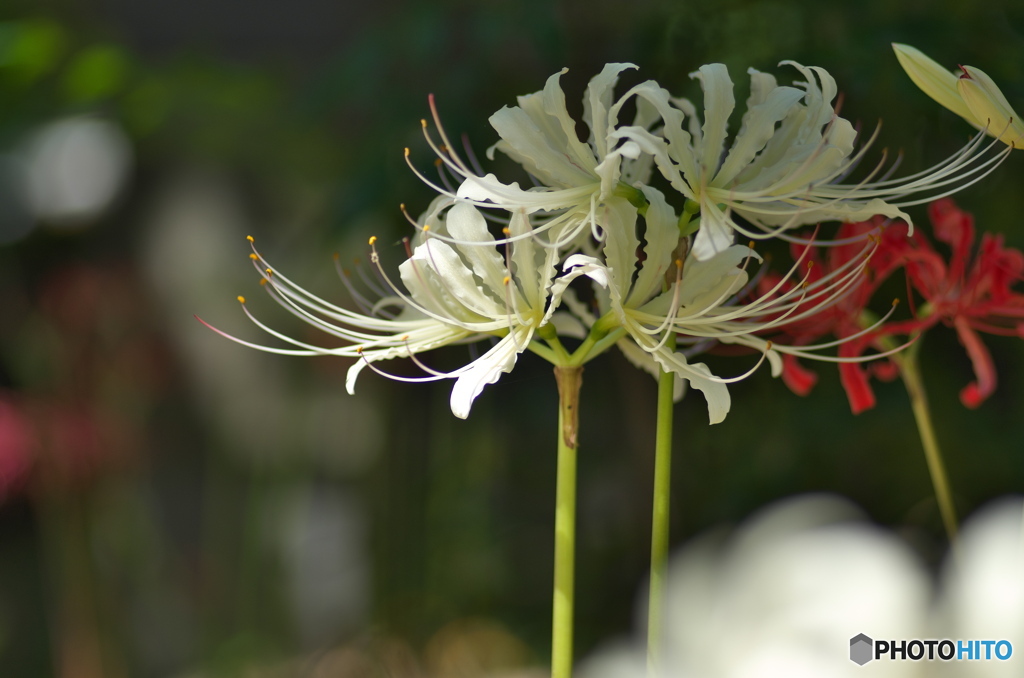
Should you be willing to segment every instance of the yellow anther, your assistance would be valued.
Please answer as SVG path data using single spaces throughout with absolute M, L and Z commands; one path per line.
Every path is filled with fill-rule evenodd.
M 892 306 L 895 307 L 899 304 L 900 301 L 899 298 L 895 298 L 892 303 Z
M 237 297 L 238 302 L 239 300 L 239 303 L 244 304 L 246 303 L 245 297 L 240 295 L 238 296 Z
M 814 267 L 814 262 L 815 261 L 811 260 L 807 262 L 807 269 L 810 270 Z
M 430 230 L 430 226 L 431 225 L 427 224 L 423 226 L 422 230 L 425 232 L 429 231 Z
M 408 341 L 409 339 L 409 335 L 404 335 L 400 340 L 404 342 Z
M 250 253 L 249 258 L 254 261 L 258 259 L 258 256 L 254 253 Z
M 373 246 L 377 240 L 377 236 L 371 236 L 368 242 L 370 246 Z
M 410 155 L 410 150 L 407 146 L 405 149 L 404 147 L 404 154 L 407 159 Z
M 804 281 L 801 285 L 801 289 L 806 289 L 809 287 L 809 283 L 808 281 Z
M 771 342 L 770 340 L 766 342 L 766 351 L 771 350 L 773 346 L 772 340 Z
M 506 286 L 510 283 L 511 279 L 510 276 L 505 276 L 503 279 L 503 285 L 507 285 Z
M 268 278 L 272 276 L 273 272 L 272 269 L 268 268 L 265 271 Z
M 503 235 L 508 236 L 509 236 L 511 232 L 509 227 L 503 227 L 502 230 Z
M 260 281 L 260 285 L 266 285 L 268 281 L 267 280 L 266 278 L 261 278 Z
M 404 212 L 406 210 L 406 206 L 405 203 L 400 203 L 400 210 Z
M 427 128 L 428 124 L 426 120 L 427 119 L 421 119 L 421 125 L 423 128 Z
M 444 164 L 441 158 L 437 158 L 433 161 L 436 167 L 440 167 Z
M 677 268 L 682 269 L 683 267 L 683 260 L 678 258 L 674 262 Z
M 754 249 L 755 247 L 755 241 L 751 240 L 750 242 L 749 240 L 748 247 L 750 249 Z
M 357 354 L 361 355 L 363 352 L 363 348 L 364 347 L 360 346 L 356 348 L 356 350 Z
M 439 147 L 440 152 L 444 153 L 448 153 L 450 151 L 449 150 L 446 145 L 441 144 Z
M 334 252 L 332 256 L 335 261 L 338 261 L 340 258 L 340 253 L 336 252 Z
M 253 236 L 247 234 L 246 239 L 251 243 L 255 242 Z

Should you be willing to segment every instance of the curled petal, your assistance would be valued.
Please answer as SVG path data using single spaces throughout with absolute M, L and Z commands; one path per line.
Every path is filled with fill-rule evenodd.
M 721 160 L 727 133 L 727 123 L 735 105 L 733 93 L 733 84 L 728 74 L 725 64 L 716 63 L 702 66 L 698 71 L 691 73 L 691 77 L 699 80 L 704 91 L 705 111 L 703 129 L 703 143 L 700 155 L 700 162 L 705 172 L 714 174 Z
M 613 91 L 620 73 L 625 70 L 638 68 L 634 64 L 626 63 L 608 63 L 599 74 L 591 79 L 587 89 L 587 95 L 584 99 L 584 118 L 591 130 L 591 138 L 599 157 L 604 157 L 609 151 L 607 136 L 608 129 L 615 126 L 615 119 L 609 124 L 609 110 L 612 106 Z
M 948 275 L 949 281 L 959 281 L 965 273 L 967 264 L 974 239 L 974 229 L 973 218 L 970 214 L 959 209 L 952 200 L 947 198 L 939 200 L 929 204 L 928 211 L 929 217 L 933 226 L 936 238 L 950 245 L 953 255 L 950 261 Z
M 709 415 L 709 424 L 715 424 L 723 422 L 731 407 L 731 397 L 725 384 L 702 376 L 710 377 L 714 376 L 704 363 L 695 363 L 690 365 L 691 373 L 686 379 L 691 387 L 702 392 L 707 402 Z M 691 374 L 698 371 L 699 375 Z
M 842 386 L 846 392 L 852 412 L 858 414 L 866 410 L 874 408 L 876 399 L 866 371 L 861 363 L 853 362 L 839 363 L 839 369 Z M 850 357 L 859 356 L 867 346 L 863 340 L 846 343 L 842 346 L 839 352 L 841 357 Z
M 567 113 L 564 95 L 558 82 L 564 70 L 551 76 L 541 92 L 519 97 L 519 107 L 503 107 L 490 118 L 491 125 L 503 139 L 494 146 L 523 166 L 532 174 L 547 185 L 563 188 L 593 181 L 592 171 L 595 163 L 591 150 L 576 137 L 575 124 Z
M 969 325 L 966 319 L 958 317 L 954 322 L 960 341 L 965 348 L 972 363 L 976 379 L 961 390 L 960 395 L 961 402 L 968 408 L 976 408 L 993 393 L 996 387 L 997 380 L 995 368 L 991 355 L 976 333 Z
M 494 383 L 500 378 L 501 374 L 512 370 L 519 354 L 529 342 L 532 337 L 532 331 L 518 335 L 511 333 L 502 339 L 483 356 L 473 363 L 469 369 L 459 376 L 451 394 L 450 403 L 453 414 L 460 419 L 467 419 L 473 402 L 479 396 L 485 386 Z
M 814 372 L 802 366 L 795 355 L 784 354 L 782 357 L 783 368 L 781 378 L 788 388 L 796 394 L 802 396 L 808 395 L 818 381 L 818 375 Z

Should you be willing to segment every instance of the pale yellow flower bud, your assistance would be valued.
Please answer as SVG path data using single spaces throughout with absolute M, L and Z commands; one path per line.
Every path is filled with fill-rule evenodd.
M 969 66 L 961 66 L 958 71 L 950 72 L 915 48 L 903 44 L 893 43 L 893 48 L 900 63 L 911 79 L 920 89 L 940 104 L 963 118 L 969 123 L 1015 148 L 1024 148 L 1024 122 L 1016 114 L 992 79 L 979 69 Z
M 976 119 L 987 126 L 987 132 L 1001 141 L 1016 148 L 1024 148 L 1024 123 L 1014 111 L 994 81 L 980 69 L 970 66 L 963 66 L 963 73 L 957 81 L 957 91 Z
M 893 43 L 892 45 L 899 62 L 913 82 L 926 94 L 945 107 L 963 118 L 973 125 L 980 128 L 985 126 L 984 119 L 978 120 L 964 101 L 957 88 L 959 71 L 951 72 L 915 48 L 905 44 Z

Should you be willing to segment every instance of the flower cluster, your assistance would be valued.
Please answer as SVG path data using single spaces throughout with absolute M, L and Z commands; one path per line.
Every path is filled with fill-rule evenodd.
M 928 211 L 935 239 L 949 247 L 948 257 L 939 252 L 920 230 L 911 233 L 904 222 L 885 224 L 880 220 L 843 225 L 840 235 L 870 232 L 877 233 L 878 248 L 866 270 L 865 282 L 844 300 L 801 323 L 786 325 L 787 339 L 798 345 L 832 335 L 843 342 L 838 353 L 854 359 L 871 346 L 884 351 L 896 337 L 917 337 L 940 323 L 954 329 L 972 364 L 976 379 L 960 391 L 961 402 L 970 409 L 978 406 L 996 390 L 996 369 L 979 333 L 1024 337 L 1024 294 L 1011 289 L 1024 275 L 1024 252 L 1004 246 L 1003 236 L 984 232 L 977 247 L 973 216 L 959 209 L 950 198 L 930 203 Z M 902 269 L 908 285 L 921 303 L 912 305 L 912 317 L 894 322 L 874 322 L 869 306 L 884 281 Z M 890 379 L 897 375 L 896 365 L 885 361 L 872 364 L 870 372 L 860 363 L 850 362 L 840 365 L 842 381 L 855 414 L 876 404 L 868 376 Z M 783 378 L 792 390 L 804 396 L 812 389 L 817 377 L 794 360 L 784 361 Z M 809 254 L 810 259 L 821 262 L 823 272 L 843 265 L 850 255 L 841 247 L 831 248 L 825 261 L 817 251 Z
M 860 293 L 869 261 L 878 255 L 881 239 L 866 232 L 805 240 L 796 228 L 827 221 L 910 218 L 901 208 L 951 193 L 989 173 L 1009 151 L 979 133 L 961 151 L 927 171 L 892 180 L 884 159 L 858 179 L 850 179 L 874 138 L 858 145 L 858 131 L 837 111 L 837 84 L 824 69 L 784 61 L 799 77 L 792 85 L 780 85 L 774 76 L 750 69 L 750 94 L 739 131 L 730 139 L 728 121 L 736 105 L 732 82 L 724 64 L 708 64 L 691 74 L 704 92 L 703 113 L 688 99 L 676 98 L 654 81 L 641 82 L 616 98 L 615 85 L 631 64 L 609 64 L 589 83 L 583 101 L 588 140 L 580 140 L 556 73 L 543 88 L 489 118 L 500 139 L 487 153 L 499 151 L 521 165 L 535 185 L 527 189 L 483 171 L 471 153 L 460 154 L 446 136 L 432 98 L 433 127 L 423 120 L 424 137 L 438 157 L 438 180 L 420 174 L 406 149 L 408 165 L 440 194 L 427 211 L 412 223 L 418 230 L 399 269 L 401 285 L 387 275 L 372 249 L 380 283 L 375 302 L 349 286 L 363 310 L 351 311 L 317 297 L 285 277 L 254 248 L 251 258 L 271 296 L 291 313 L 340 340 L 341 346 L 321 348 L 287 336 L 258 321 L 242 300 L 246 313 L 257 325 L 290 347 L 264 347 L 238 339 L 240 343 L 287 355 L 340 355 L 354 360 L 346 383 L 350 392 L 364 367 L 384 374 L 379 362 L 407 357 L 425 373 L 422 377 L 391 377 L 407 381 L 456 379 L 450 403 L 456 416 L 465 417 L 482 389 L 512 368 L 526 349 L 560 366 L 579 366 L 616 344 L 633 363 L 653 373 L 670 372 L 704 394 L 712 424 L 723 420 L 730 407 L 727 383 L 744 377 L 767 360 L 777 376 L 798 357 L 817 358 L 843 342 L 813 344 L 797 330 L 790 344 L 767 341 L 766 333 L 817 321 L 822 315 L 844 310 Z M 739 344 L 761 353 L 762 359 L 738 377 L 722 378 L 692 357 L 716 343 Z M 438 347 L 484 340 L 491 344 L 465 366 L 446 373 L 428 366 L 419 355 Z M 794 264 L 782 273 L 769 273 L 754 243 L 771 237 L 803 244 Z M 828 270 L 811 266 L 811 243 L 839 245 L 842 259 Z M 857 362 L 869 359 L 860 350 L 839 358 Z M 568 338 L 578 342 L 571 351 L 561 342 Z M 635 111 L 627 124 L 623 111 Z M 851 331 L 848 342 L 863 337 Z

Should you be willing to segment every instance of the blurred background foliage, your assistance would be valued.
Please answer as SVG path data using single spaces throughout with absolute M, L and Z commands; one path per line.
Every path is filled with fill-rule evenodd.
M 195 323 L 194 313 L 229 331 L 256 338 L 233 299 L 258 293 L 244 236 L 251 233 L 280 268 L 324 296 L 344 299 L 330 256 L 364 257 L 369 234 L 393 244 L 383 256 L 397 262 L 406 228 L 398 204 L 417 214 L 433 197 L 402 162 L 404 146 L 421 167 L 433 160 L 418 125 L 433 92 L 449 133 L 464 133 L 479 152 L 496 140 L 486 118 L 563 67 L 570 107 L 605 61 L 632 61 L 641 68 L 626 81 L 654 78 L 676 94 L 697 93 L 687 74 L 708 61 L 726 62 L 742 93 L 747 66 L 791 76 L 775 64 L 787 58 L 828 68 L 843 91 L 843 114 L 868 129 L 883 121 L 877 148 L 903 152 L 902 172 L 919 171 L 962 145 L 970 129 L 911 86 L 890 52 L 892 40 L 913 44 L 943 63 L 982 66 L 1024 111 L 1024 9 L 1018 1 L 876 0 L 833 5 L 805 0 L 647 0 L 629 5 L 608 0 L 298 2 L 134 2 L 130 0 L 8 0 L 0 9 L 0 648 L 2 672 L 10 676 L 467 675 L 545 664 L 548 643 L 556 397 L 549 367 L 529 357 L 479 399 L 468 422 L 454 420 L 447 406 L 449 384 L 406 386 L 365 375 L 354 398 L 343 393 L 343 361 L 295 360 L 246 351 Z M 878 386 L 879 407 L 853 418 L 834 370 L 823 364 L 813 396 L 799 399 L 764 370 L 732 388 L 734 407 L 725 424 L 709 428 L 700 396 L 678 404 L 672 541 L 739 519 L 772 499 L 810 490 L 836 492 L 859 502 L 873 519 L 897 529 L 935 562 L 945 543 L 906 395 L 899 383 Z M 578 569 L 578 656 L 630 628 L 647 564 L 655 383 L 612 354 L 588 365 L 583 398 Z M 961 407 L 956 392 L 973 377 L 953 332 L 939 328 L 922 347 L 925 373 L 960 512 L 965 515 L 990 498 L 1022 487 L 1024 359 L 1019 338 L 989 339 L 1001 380 L 996 395 L 975 412 Z M 1024 247 L 1024 163 L 1016 154 L 989 178 L 956 197 L 984 230 L 1003 232 L 1012 246 Z M 277 327 L 307 334 L 261 297 L 251 306 Z M 738 373 L 737 362 L 711 357 L 718 373 Z

